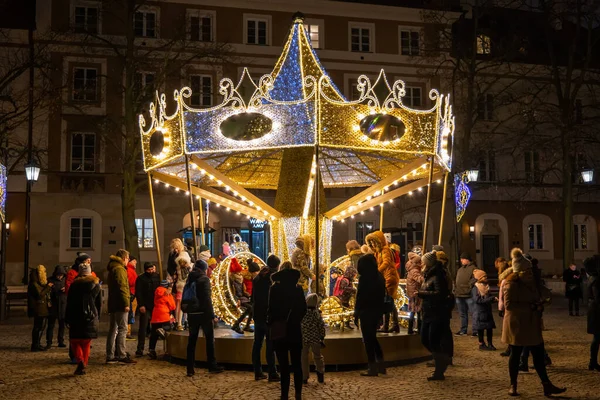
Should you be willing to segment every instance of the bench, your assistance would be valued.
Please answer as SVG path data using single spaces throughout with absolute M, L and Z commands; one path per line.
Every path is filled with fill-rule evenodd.
M 9 286 L 7 289 L 6 316 L 10 316 L 10 312 L 11 308 L 16 307 L 27 307 L 27 286 Z

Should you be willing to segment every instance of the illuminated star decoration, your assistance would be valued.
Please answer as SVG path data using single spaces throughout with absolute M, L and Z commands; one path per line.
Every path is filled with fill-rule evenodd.
M 454 180 L 455 190 L 455 194 L 456 214 L 457 222 L 460 222 L 466 211 L 469 201 L 471 197 L 471 192 L 468 186 L 468 172 L 464 172 L 460 174 L 456 174 Z
M 6 198 L 7 194 L 6 190 L 7 180 L 7 171 L 4 165 L 0 164 L 0 219 L 3 224 L 6 220 Z

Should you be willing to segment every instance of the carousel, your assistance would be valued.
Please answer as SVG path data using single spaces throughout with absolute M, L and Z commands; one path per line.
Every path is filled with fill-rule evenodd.
M 223 102 L 213 108 L 195 108 L 190 105 L 195 94 L 188 86 L 176 91 L 171 100 L 163 93 L 150 105 L 148 113 L 139 117 L 139 123 L 145 170 L 148 176 L 152 210 L 154 214 L 153 185 L 166 185 L 189 196 L 190 216 L 199 211 L 201 237 L 193 236 L 194 248 L 198 249 L 205 236 L 203 210 L 206 205 L 226 208 L 240 215 L 271 224 L 271 252 L 283 260 L 290 259 L 297 237 L 308 235 L 316 241 L 311 256 L 313 273 L 326 281 L 312 289 L 323 298 L 321 308 L 325 321 L 333 328 L 341 328 L 335 335 L 355 341 L 327 346 L 330 354 L 361 343 L 359 332 L 342 332 L 344 324 L 353 315 L 353 301 L 345 306 L 327 291 L 330 268 L 343 271 L 351 263 L 347 256 L 331 261 L 332 225 L 346 223 L 365 210 L 380 208 L 381 227 L 385 205 L 417 192 L 426 192 L 424 240 L 427 236 L 431 187 L 437 183 L 443 186 L 445 202 L 452 157 L 454 119 L 448 97 L 435 90 L 429 92 L 430 108 L 417 110 L 404 105 L 405 84 L 401 79 L 389 84 L 383 69 L 374 83 L 363 75 L 355 82 L 360 97 L 353 101 L 346 99 L 324 69 L 312 47 L 301 16 L 296 15 L 283 51 L 271 73 L 254 79 L 245 68 L 236 83 L 227 77 L 221 80 L 219 90 Z M 251 259 L 262 267 L 266 263 L 241 244 L 212 271 L 214 312 L 227 324 L 232 324 L 241 314 L 230 285 L 230 266 L 234 257 L 244 270 Z M 332 207 L 327 204 L 327 188 L 352 188 L 355 195 Z M 403 358 L 421 346 L 416 336 L 396 335 L 405 339 L 406 344 L 390 343 L 391 352 L 404 351 Z M 270 205 L 253 193 L 255 189 L 276 190 L 275 203 Z M 245 338 L 228 336 L 229 353 L 242 351 L 235 339 Z M 400 286 L 396 305 L 399 310 L 407 300 Z M 217 331 L 217 355 L 220 361 L 227 362 L 219 352 L 219 336 Z M 170 341 L 182 340 L 183 335 L 170 335 Z M 192 232 L 196 232 L 196 218 L 191 218 Z M 173 344 L 171 354 L 176 353 L 179 345 Z M 157 254 L 160 266 L 160 247 L 157 242 Z M 359 359 L 339 363 L 362 363 Z M 335 356 L 326 354 L 329 363 Z M 244 359 L 249 363 L 250 351 Z M 185 345 L 181 352 L 185 359 Z

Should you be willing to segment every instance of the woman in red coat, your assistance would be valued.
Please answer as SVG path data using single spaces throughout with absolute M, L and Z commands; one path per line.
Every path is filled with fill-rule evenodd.
M 155 292 L 154 303 L 154 307 L 152 311 L 151 326 L 151 332 L 148 355 L 152 359 L 156 359 L 157 355 L 155 349 L 159 334 L 164 337 L 164 329 L 170 326 L 171 312 L 176 309 L 175 301 L 169 289 L 170 284 L 168 280 L 163 280 Z

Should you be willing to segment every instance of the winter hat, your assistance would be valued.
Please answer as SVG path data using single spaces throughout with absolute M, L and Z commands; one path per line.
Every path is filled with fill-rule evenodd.
M 419 255 L 417 255 L 417 254 L 411 251 L 409 251 L 407 255 L 409 261 L 412 261 L 413 258 Z
M 467 252 L 463 252 L 462 254 L 461 252 L 460 259 L 465 259 L 471 261 L 472 261 L 471 255 Z
M 440 245 L 433 245 L 432 247 L 432 251 L 438 252 L 439 251 L 443 251 L 444 249 L 444 247 Z
M 236 274 L 234 273 L 238 273 L 242 272 L 242 267 L 237 259 L 238 258 L 232 258 L 230 262 L 230 272 Z
M 208 246 L 204 245 L 201 245 L 199 249 L 199 252 L 202 253 L 202 252 L 209 251 L 209 250 Z
M 216 265 L 217 263 L 216 259 L 213 257 L 209 259 L 207 263 L 209 266 Z
M 260 266 L 250 258 L 250 259 L 247 260 L 248 269 L 251 273 L 260 271 Z
M 479 269 L 475 269 L 473 273 L 473 277 L 479 282 L 483 281 L 481 280 L 487 279 L 487 275 L 485 271 Z
M 204 260 L 198 259 L 194 264 L 194 268 L 202 271 L 206 271 L 208 269 L 208 265 Z
M 514 273 L 524 272 L 531 269 L 532 265 L 530 261 L 526 259 L 521 249 L 515 248 L 511 251 L 512 265 Z
M 169 281 L 165 279 L 160 282 L 160 286 L 166 288 L 168 288 L 170 286 L 170 282 Z
M 421 258 L 422 262 L 426 267 L 430 267 L 434 266 L 437 260 L 437 258 L 434 252 L 428 252 L 430 253 L 425 253 Z
M 82 276 L 88 276 L 92 274 L 91 268 L 88 264 L 82 263 L 79 266 L 79 275 Z
M 340 269 L 336 267 L 331 267 L 329 272 L 331 273 L 329 274 L 333 274 L 334 273 L 340 275 L 341 273 Z
M 266 263 L 268 268 L 271 270 L 277 270 L 279 267 L 280 263 L 281 263 L 279 258 L 276 255 L 272 254 L 271 253 L 267 259 Z
M 144 265 L 144 271 L 146 271 L 151 268 L 156 266 L 151 262 L 145 262 Z
M 227 256 L 229 256 L 230 252 L 230 246 L 228 242 L 224 242 L 222 246 L 222 250 L 224 255 Z
M 318 304 L 319 300 L 318 296 L 314 293 L 312 293 L 307 296 L 306 301 L 307 307 L 312 308 L 316 308 Z
M 86 260 L 92 258 L 86 253 L 85 253 L 81 252 L 83 253 L 78 253 L 77 260 L 76 258 L 75 264 L 79 265 L 80 264 L 86 261 Z

